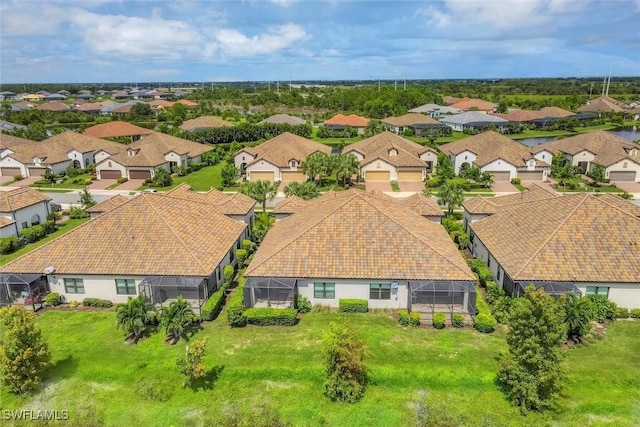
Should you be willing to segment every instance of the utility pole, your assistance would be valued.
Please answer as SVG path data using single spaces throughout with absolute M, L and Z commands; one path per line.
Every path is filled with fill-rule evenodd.
M 590 97 L 592 96 L 592 92 L 594 84 L 592 81 L 590 89 Z
M 378 92 L 380 92 L 381 85 L 380 80 L 379 78 L 378 85 Z
M 394 80 L 394 91 L 397 91 L 397 80 Z
M 404 85 L 403 90 L 407 91 L 406 90 L 406 77 L 404 80 Z
M 609 91 L 611 75 L 611 66 L 609 72 L 608 80 L 606 88 L 606 92 L 605 96 L 607 96 L 609 95 Z

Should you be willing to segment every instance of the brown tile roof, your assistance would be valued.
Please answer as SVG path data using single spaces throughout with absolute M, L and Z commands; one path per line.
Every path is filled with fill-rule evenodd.
M 91 103 L 80 101 L 76 101 L 76 108 L 74 108 L 78 111 L 85 112 L 97 112 L 101 110 L 105 105 L 105 103 Z
M 0 149 L 8 148 L 14 151 L 20 148 L 20 147 L 34 145 L 38 144 L 38 142 L 23 138 L 17 137 L 0 132 Z
M 212 211 L 206 204 L 169 197 L 164 195 L 144 193 L 2 267 L 2 271 L 14 273 L 40 273 L 48 266 L 54 266 L 57 274 L 82 274 L 136 276 L 158 275 L 189 276 L 210 276 L 246 228 L 246 224 Z
M 289 196 L 277 204 L 274 208 L 272 212 L 275 214 L 292 214 L 306 207 L 310 203 L 296 196 Z
M 460 98 L 451 96 L 444 96 L 443 99 L 444 104 L 449 105 L 451 105 L 461 101 L 464 98 Z
M 450 103 L 451 107 L 460 109 L 464 111 L 468 111 L 474 109 L 481 111 L 486 111 L 495 109 L 498 105 L 481 99 L 468 98 L 464 98 L 459 101 L 455 103 L 451 104 Z
M 15 223 L 15 221 L 10 219 L 10 218 L 0 215 L 0 228 L 3 228 L 11 225 Z
M 640 276 L 640 219 L 594 196 L 587 194 L 576 194 L 511 206 L 495 214 L 471 224 L 471 229 L 514 281 L 554 281 L 638 283 Z
M 186 120 L 179 128 L 186 131 L 191 131 L 199 129 L 203 129 L 223 127 L 231 127 L 235 125 L 227 121 L 217 117 L 213 116 L 202 116 L 194 119 Z
M 362 154 L 365 158 L 359 163 L 363 166 L 379 159 L 383 160 L 397 167 L 402 167 L 425 168 L 427 163 L 420 159 L 420 154 L 428 151 L 436 152 L 429 147 L 425 147 L 391 132 L 384 132 L 351 144 L 344 148 L 343 153 L 347 154 L 354 151 Z M 397 154 L 391 154 L 394 148 Z
M 354 114 L 348 115 L 338 114 L 323 123 L 326 125 L 340 125 L 354 127 L 366 127 L 369 123 L 369 119 Z
M 41 192 L 40 192 L 29 187 L 23 187 L 7 191 L 0 191 L 0 212 L 14 212 L 32 205 L 53 200 Z
M 619 112 L 624 111 L 622 107 L 619 106 L 617 101 L 607 96 L 602 96 L 587 102 L 587 104 L 578 108 L 577 112 Z
M 305 124 L 306 121 L 298 117 L 293 116 L 286 114 L 275 114 L 259 122 L 259 124 L 270 123 L 278 124 L 283 123 L 294 125 L 298 125 Z
M 494 131 L 487 131 L 482 133 L 466 138 L 439 146 L 439 150 L 446 154 L 452 154 L 456 155 L 466 150 L 475 153 L 477 157 L 474 163 L 479 166 L 483 166 L 496 160 L 501 159 L 506 161 L 517 167 L 524 167 L 529 159 L 534 157 L 528 147 Z
M 195 201 L 214 206 L 217 212 L 227 215 L 246 215 L 254 208 L 256 201 L 249 197 L 240 193 L 228 194 L 222 192 L 216 189 L 212 189 L 206 192 L 198 192 L 192 191 L 190 185 L 183 183 L 164 194 L 176 198 Z
M 400 126 L 400 127 L 416 125 L 421 124 L 435 124 L 440 125 L 440 122 L 423 114 L 417 113 L 410 113 L 397 117 L 391 116 L 380 121 L 384 124 L 387 124 L 393 126 Z
M 92 126 L 84 130 L 83 134 L 100 138 L 108 138 L 126 136 L 148 135 L 154 132 L 153 130 L 134 125 L 123 121 L 114 121 Z
M 240 151 L 245 151 L 255 156 L 255 160 L 246 166 L 249 166 L 257 161 L 264 160 L 278 167 L 288 167 L 290 160 L 294 159 L 300 162 L 304 161 L 310 154 L 319 151 L 329 154 L 331 151 L 331 147 L 288 132 L 285 132 L 255 147 L 246 147 Z
M 52 102 L 47 102 L 39 105 L 35 107 L 37 110 L 46 111 L 66 111 L 71 109 L 72 108 L 68 105 L 58 101 L 50 101 Z
M 445 215 L 442 210 L 438 204 L 430 198 L 420 193 L 415 194 L 402 200 L 401 203 L 406 206 L 409 207 L 418 213 L 423 216 L 437 216 L 441 217 Z
M 626 158 L 634 161 L 640 164 L 640 157 L 631 155 L 627 152 L 632 149 L 639 147 L 627 140 L 611 133 L 604 131 L 594 131 L 560 139 L 532 147 L 532 150 L 536 153 L 547 150 L 552 153 L 556 153 L 560 151 L 569 154 L 574 155 L 586 150 L 595 155 L 595 162 L 604 166 L 608 166 L 621 160 Z
M 245 273 L 245 277 L 336 278 L 402 280 L 475 280 L 466 263 L 442 226 L 426 219 L 399 203 L 391 203 L 387 200 L 361 191 L 343 191 L 315 199 L 307 207 L 275 224 L 266 237 Z
M 526 122 L 545 117 L 540 111 L 528 110 L 511 110 L 507 113 L 488 113 L 491 115 L 499 117 L 512 122 Z
M 121 195 L 117 195 L 110 198 L 87 209 L 86 208 L 86 212 L 93 213 L 103 213 L 108 211 L 129 201 L 131 199 Z
M 599 199 L 619 208 L 624 211 L 640 218 L 640 206 L 636 205 L 630 201 L 622 198 L 620 196 L 608 193 L 604 193 L 599 195 Z
M 175 102 L 183 105 L 187 107 L 196 107 L 200 104 L 189 100 L 182 99 L 175 101 Z
M 539 110 L 542 115 L 542 117 L 552 117 L 561 118 L 573 116 L 576 114 L 572 112 L 558 107 L 544 107 Z
M 472 214 L 492 214 L 497 212 L 506 207 L 529 202 L 545 200 L 551 198 L 560 197 L 559 195 L 539 185 L 533 183 L 525 191 L 509 195 L 497 197 L 488 197 L 478 196 L 465 200 L 462 205 L 465 210 Z

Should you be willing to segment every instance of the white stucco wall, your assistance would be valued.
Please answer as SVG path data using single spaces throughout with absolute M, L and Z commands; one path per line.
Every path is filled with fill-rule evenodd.
M 236 168 L 241 169 L 241 167 L 242 163 L 250 164 L 255 158 L 254 156 L 244 151 L 239 151 L 241 152 L 236 153 L 234 157 L 234 161 Z
M 626 159 L 611 165 L 605 169 L 605 178 L 609 178 L 609 173 L 612 171 L 636 171 L 636 176 L 635 181 L 640 183 L 640 164 L 639 164 L 627 159 Z M 624 167 L 626 161 L 626 168 Z
M 487 171 L 506 171 L 510 172 L 510 179 L 514 179 L 517 175 L 517 170 L 515 166 L 501 159 L 498 159 L 482 167 L 481 170 L 482 172 Z
M 334 307 L 338 307 L 339 299 L 351 298 L 369 300 L 369 309 L 382 308 L 389 308 L 394 309 L 407 308 L 408 296 L 408 288 L 407 281 L 397 281 L 398 285 L 398 290 L 391 290 L 391 300 L 370 300 L 370 283 L 391 283 L 395 280 L 366 280 L 332 279 L 313 279 L 311 280 L 298 280 L 298 293 L 308 298 L 313 305 L 321 305 Z M 314 299 L 314 282 L 322 282 L 335 283 L 335 299 Z
M 186 154 L 182 155 L 180 155 L 172 151 L 172 152 L 167 153 L 165 156 L 165 160 L 167 160 L 167 162 L 173 162 L 177 163 L 178 166 L 187 166 L 187 156 Z
M 94 163 L 99 163 L 110 156 L 111 155 L 107 152 L 103 150 L 102 150 L 95 153 L 94 158 Z
M 13 236 L 17 236 L 16 228 L 16 224 L 14 223 L 15 224 L 11 224 L 4 227 L 0 227 L 0 238 L 10 237 Z
M 67 168 L 71 165 L 72 165 L 72 160 L 68 160 L 68 161 L 61 162 L 59 163 L 46 165 L 50 168 L 51 168 L 53 173 L 55 174 L 59 174 L 66 171 Z
M 116 276 L 106 275 L 71 275 L 53 274 L 48 276 L 49 287 L 51 292 L 56 292 L 65 297 L 68 302 L 74 300 L 80 302 L 85 298 L 97 298 L 109 300 L 115 303 L 126 303 L 129 296 L 134 297 L 138 294 L 138 285 L 146 277 L 121 275 Z M 135 279 L 135 285 L 136 295 L 118 295 L 116 289 L 116 279 Z M 83 280 L 85 293 L 81 294 L 65 293 L 64 278 L 79 278 Z
M 377 159 L 370 163 L 366 165 L 361 167 L 361 172 L 366 180 L 366 171 L 390 171 L 390 180 L 397 180 L 397 172 L 396 167 L 382 160 Z
M 585 150 L 576 154 L 572 156 L 568 154 L 565 154 L 565 158 L 566 158 L 570 161 L 572 166 L 578 166 L 578 162 L 587 162 L 587 170 L 590 170 L 591 166 L 590 163 L 595 160 L 595 156 L 590 152 Z
M 44 223 L 47 219 L 49 213 L 48 206 L 48 202 L 43 201 L 37 204 L 35 204 L 19 210 L 11 214 L 6 214 L 4 216 L 10 217 L 9 215 L 16 221 L 19 232 L 23 227 L 23 222 L 26 222 L 28 227 L 32 226 L 32 218 L 34 214 L 39 215 L 40 219 L 40 224 Z
M 351 151 L 344 152 L 347 154 L 351 154 L 355 155 L 358 160 L 358 161 L 362 161 L 364 158 L 364 157 L 360 152 L 353 150 Z
M 18 161 L 13 159 L 10 157 L 5 157 L 0 160 L 0 167 L 15 168 L 20 168 L 20 174 L 24 177 L 28 176 L 27 173 L 26 166 Z
M 476 154 L 466 150 L 456 155 L 450 156 L 450 160 L 454 168 L 454 172 L 457 176 L 459 174 L 461 165 L 466 162 L 470 165 L 473 165 L 477 157 Z
M 426 162 L 432 162 L 432 170 L 435 170 L 437 163 L 437 154 L 433 152 L 429 151 L 425 152 L 420 155 L 420 159 Z
M 261 160 L 251 165 L 246 168 L 247 180 L 251 182 L 251 173 L 255 171 L 256 172 L 263 172 L 270 171 L 275 172 L 274 177 L 275 181 L 281 181 L 280 169 L 276 166 L 264 160 Z
M 576 285 L 582 293 L 583 296 L 586 295 L 586 289 L 588 286 L 609 287 L 608 299 L 616 303 L 619 307 L 631 309 L 640 308 L 640 278 L 637 283 L 631 284 L 609 283 L 576 283 Z
M 553 155 L 554 154 L 547 150 L 544 150 L 540 152 L 535 154 L 534 157 L 539 160 L 546 162 L 547 164 L 551 165 L 553 156 Z

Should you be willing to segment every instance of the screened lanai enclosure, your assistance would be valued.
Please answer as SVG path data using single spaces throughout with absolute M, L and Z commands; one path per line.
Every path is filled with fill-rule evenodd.
M 475 315 L 476 311 L 476 294 L 473 282 L 467 281 L 409 281 L 409 310 L 424 313 L 432 313 L 436 312 Z
M 18 274 L 0 273 L 0 306 L 22 305 L 35 311 L 43 307 L 45 295 L 48 293 L 48 285 L 46 276 L 39 274 Z
M 295 303 L 297 290 L 296 279 L 276 278 L 247 278 L 244 288 L 244 305 L 247 307 L 263 307 L 286 308 L 291 308 L 295 307 Z
M 165 306 L 176 300 L 180 295 L 189 302 L 192 308 L 197 314 L 201 314 L 201 307 L 211 294 L 216 291 L 214 282 L 205 277 L 181 276 L 149 276 L 138 284 L 138 288 L 139 294 L 144 295 L 145 300 L 155 306 Z
M 555 297 L 557 297 L 571 292 L 579 298 L 582 298 L 582 293 L 576 285 L 572 282 L 516 282 L 514 288 L 513 297 L 516 298 L 524 295 L 526 287 L 532 285 L 537 289 L 543 289 L 545 293 Z

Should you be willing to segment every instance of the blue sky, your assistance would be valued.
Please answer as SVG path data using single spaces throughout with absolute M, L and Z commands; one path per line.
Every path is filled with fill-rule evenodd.
M 611 67 L 615 76 L 640 76 L 640 0 L 512 0 L 370 1 L 242 0 L 232 1 L 172 0 L 163 1 L 91 0 L 3 0 L 0 4 L 0 82 L 100 82 L 197 81 L 367 79 L 404 79 L 597 76 L 604 75 Z

